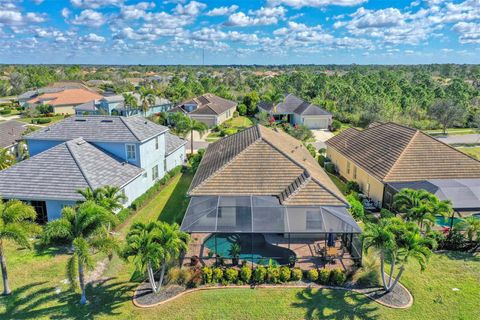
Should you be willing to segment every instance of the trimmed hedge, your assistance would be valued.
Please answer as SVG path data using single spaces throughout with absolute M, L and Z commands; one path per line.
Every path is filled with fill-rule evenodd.
M 53 120 L 49 118 L 33 118 L 32 120 L 31 118 L 31 123 L 34 124 L 46 124 L 51 122 Z

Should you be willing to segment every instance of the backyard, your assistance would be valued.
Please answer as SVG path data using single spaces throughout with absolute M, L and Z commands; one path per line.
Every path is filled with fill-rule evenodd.
M 237 116 L 226 121 L 220 126 L 220 130 L 216 131 L 212 131 L 206 138 L 207 141 L 212 142 L 219 140 L 222 136 L 222 131 L 228 135 L 252 126 L 253 124 L 252 120 L 245 116 Z
M 28 251 L 7 245 L 7 259 L 13 292 L 10 297 L 0 297 L 0 318 L 11 319 L 54 318 L 97 319 L 101 318 L 146 319 L 161 316 L 165 319 L 205 319 L 218 318 L 241 319 L 249 318 L 260 319 L 268 318 L 291 319 L 316 318 L 341 319 L 480 319 L 480 312 L 477 305 L 480 288 L 480 257 L 459 253 L 434 254 L 425 272 L 419 272 L 418 264 L 408 267 L 402 282 L 413 294 L 415 301 L 413 306 L 406 310 L 395 310 L 384 307 L 359 294 L 339 290 L 291 288 L 257 289 L 230 289 L 202 291 L 186 295 L 165 305 L 149 309 L 138 309 L 131 302 L 133 291 L 138 283 L 131 281 L 134 265 L 125 263 L 117 257 L 113 257 L 103 275 L 103 280 L 88 288 L 87 293 L 90 303 L 83 307 L 78 304 L 78 294 L 71 291 L 65 280 L 65 272 L 67 256 L 64 248 L 51 248 Z M 180 223 L 188 202 L 185 195 L 193 176 L 190 172 L 175 176 L 161 191 L 157 196 L 117 229 L 119 237 L 123 238 L 133 222 L 158 220 Z
M 460 147 L 456 148 L 463 152 L 471 156 L 472 157 L 477 159 L 480 160 L 480 147 Z

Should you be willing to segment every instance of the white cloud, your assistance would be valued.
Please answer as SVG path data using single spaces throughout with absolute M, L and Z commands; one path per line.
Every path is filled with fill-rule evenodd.
M 102 7 L 111 6 L 117 6 L 123 4 L 123 0 L 70 0 L 71 4 L 76 7 L 80 8 L 93 9 L 97 9 Z
M 455 24 L 452 29 L 456 32 L 460 34 L 459 41 L 460 43 L 465 44 L 469 43 L 476 44 L 480 44 L 480 23 L 476 23 L 470 22 L 471 23 L 464 22 L 460 22 L 456 24 Z
M 257 10 L 250 10 L 247 15 L 243 12 L 238 12 L 230 15 L 228 20 L 224 25 L 231 26 L 237 26 L 244 27 L 262 25 L 268 25 L 277 24 L 280 19 L 284 19 L 285 15 L 287 11 L 285 8 L 280 6 L 280 7 L 271 8 L 269 7 L 266 8 L 262 7 Z
M 207 16 L 221 16 L 228 15 L 236 11 L 239 7 L 238 5 L 232 5 L 228 7 L 224 6 L 215 8 L 211 10 L 206 13 Z
M 69 18 L 69 17 L 71 13 L 71 11 L 67 8 L 63 8 L 61 11 L 61 13 L 62 17 L 66 19 Z
M 121 7 L 121 14 L 122 18 L 129 20 L 132 19 L 138 19 L 142 18 L 144 19 L 148 19 L 151 14 L 146 12 L 146 10 L 152 9 L 156 6 L 154 2 L 141 2 L 134 5 L 124 6 Z
M 249 45 L 257 44 L 259 39 L 256 34 L 251 34 L 241 33 L 236 31 L 232 31 L 224 32 L 223 31 L 211 28 L 203 28 L 194 32 L 190 36 L 191 39 L 199 41 L 233 41 L 244 42 Z
M 94 33 L 89 33 L 89 34 L 84 36 L 80 38 L 81 41 L 95 43 L 102 43 L 106 41 L 106 39 L 102 36 L 100 36 Z
M 44 14 L 29 12 L 24 15 L 16 8 L 11 6 L 7 3 L 0 12 L 0 24 L 9 25 L 9 26 L 22 25 L 28 23 L 40 23 L 46 21 L 46 15 Z
M 78 25 L 82 25 L 94 27 L 99 27 L 103 25 L 106 21 L 106 20 L 103 14 L 99 12 L 90 9 L 86 9 L 86 10 L 81 11 L 80 15 L 76 15 L 72 21 L 71 20 L 72 24 Z
M 268 3 L 273 6 L 280 5 L 282 4 L 296 8 L 309 7 L 316 7 L 337 6 L 343 6 L 347 7 L 350 6 L 354 6 L 362 4 L 369 0 L 268 0 Z
M 176 13 L 180 15 L 184 15 L 193 17 L 194 16 L 198 16 L 201 11 L 206 8 L 206 4 L 195 1 L 192 1 L 186 5 L 183 5 L 179 3 L 175 8 L 175 13 Z

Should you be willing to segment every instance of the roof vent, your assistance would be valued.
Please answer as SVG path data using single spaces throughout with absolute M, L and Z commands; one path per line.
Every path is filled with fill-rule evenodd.
M 77 119 L 79 118 L 75 119 L 76 122 L 86 122 L 86 119 Z
M 111 119 L 105 119 L 100 121 L 103 123 L 113 123 L 113 120 Z
M 79 140 L 78 142 L 77 140 L 77 145 L 81 145 L 85 144 L 86 141 L 84 140 Z

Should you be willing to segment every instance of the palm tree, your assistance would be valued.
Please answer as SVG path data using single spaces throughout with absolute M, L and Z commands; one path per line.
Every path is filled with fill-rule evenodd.
M 144 116 L 146 116 L 146 114 L 150 107 L 154 106 L 155 104 L 156 98 L 153 90 L 143 87 L 141 87 L 139 91 L 141 104 L 142 111 L 144 112 Z
M 168 262 L 179 257 L 182 251 L 187 250 L 187 244 L 189 240 L 189 235 L 181 230 L 177 224 L 170 225 L 164 222 L 155 221 L 147 224 L 138 222 L 133 224 L 126 238 L 126 245 L 121 256 L 126 260 L 133 256 L 133 261 L 137 270 L 141 272 L 147 271 L 150 284 L 154 293 L 158 293 L 160 291 Z M 161 267 L 161 273 L 158 285 L 154 277 L 155 271 Z
M 206 132 L 208 130 L 208 126 L 204 123 L 186 116 L 184 116 L 179 123 L 177 128 L 179 128 L 181 133 L 186 136 L 189 132 L 190 134 L 191 150 L 191 154 L 193 154 L 193 142 L 194 140 L 193 135 L 194 131 L 198 132 L 202 137 Z
M 7 270 L 5 253 L 3 245 L 5 241 L 12 241 L 18 245 L 26 248 L 31 249 L 31 245 L 29 241 L 29 236 L 38 233 L 40 230 L 38 225 L 33 222 L 36 218 L 36 213 L 33 207 L 18 200 L 11 200 L 5 203 L 0 198 L 0 262 L 4 287 L 3 294 L 7 295 L 11 293 Z
M 133 94 L 129 93 L 124 93 L 123 96 L 124 100 L 125 108 L 127 112 L 126 116 L 130 115 L 130 109 L 136 109 L 138 108 L 138 104 L 137 100 Z
M 86 189 L 82 190 L 80 189 L 76 191 L 85 198 L 85 201 L 92 201 L 98 204 L 100 204 L 102 200 L 103 196 L 103 189 L 101 188 L 91 189 L 93 188 L 87 187 Z
M 122 208 L 124 203 L 129 199 L 118 187 L 110 186 L 104 186 L 101 190 L 101 198 L 100 205 L 107 209 L 112 213 Z
M 0 170 L 3 170 L 15 164 L 15 156 L 7 149 L 0 149 Z
M 464 231 L 469 241 L 473 241 L 475 238 L 480 241 L 480 219 L 477 218 L 473 216 L 470 216 L 465 218 L 454 226 L 457 228 L 462 231 Z
M 65 241 L 71 246 L 73 253 L 67 263 L 67 276 L 73 288 L 77 286 L 76 278 L 78 277 L 81 293 L 80 304 L 86 304 L 85 279 L 85 269 L 90 270 L 94 268 L 93 255 L 98 251 L 111 255 L 117 246 L 115 239 L 111 237 L 107 229 L 107 225 L 116 222 L 116 218 L 111 212 L 92 201 L 88 200 L 77 207 L 65 207 L 62 211 L 61 218 L 50 222 L 45 226 L 41 241 L 46 244 L 59 240 Z

